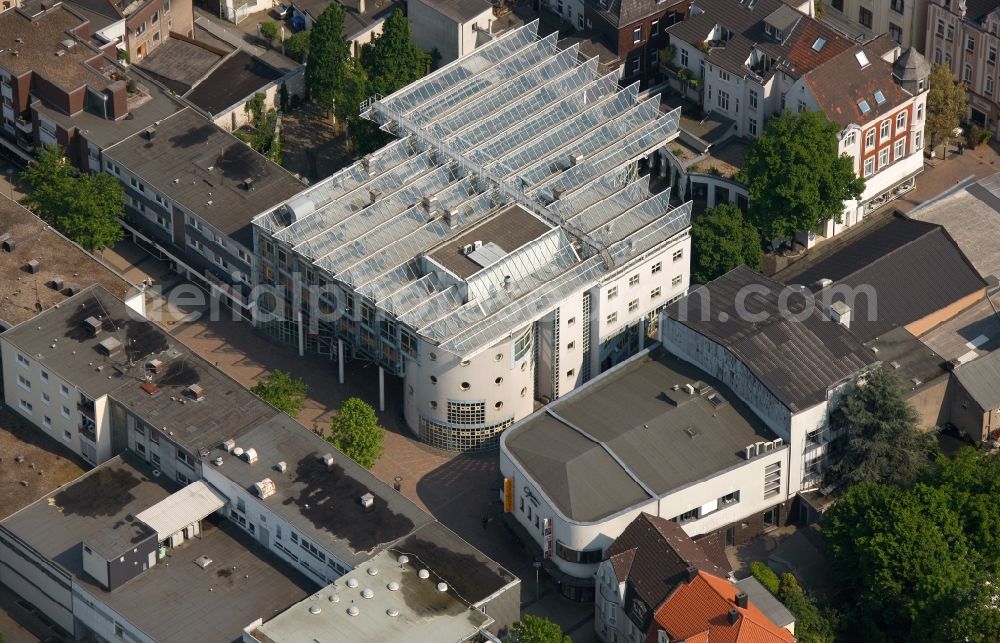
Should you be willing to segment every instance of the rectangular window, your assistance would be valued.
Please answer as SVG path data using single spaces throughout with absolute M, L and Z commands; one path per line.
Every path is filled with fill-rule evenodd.
M 913 148 L 915 151 L 922 149 L 922 132 L 917 131 L 914 136 L 914 144 Z
M 159 444 L 160 440 L 159 439 L 159 432 L 151 427 L 150 429 L 150 442 L 155 444 Z
M 918 122 L 923 120 L 924 108 L 923 102 L 917 105 L 917 120 Z
M 845 137 L 845 147 L 849 147 L 853 146 L 856 142 L 856 130 L 850 130 Z
M 971 65 L 967 64 L 964 67 L 963 81 L 967 83 L 971 83 L 972 79 L 972 69 Z
M 659 24 L 659 20 L 654 20 L 651 24 L 651 30 L 650 34 L 652 38 L 656 36 L 659 35 L 660 29 Z
M 942 19 L 938 19 L 936 27 L 936 36 L 944 38 L 945 34 L 945 23 Z
M 872 26 L 872 20 L 873 16 L 871 11 L 863 7 L 859 8 L 859 17 L 858 22 L 863 26 L 870 29 Z
M 17 353 L 17 361 L 20 366 L 26 367 L 30 366 L 30 362 L 23 354 Z
M 151 453 L 150 455 L 150 459 L 151 463 L 155 466 L 159 466 L 161 461 L 159 455 L 155 453 Z
M 518 362 L 528 354 L 532 346 L 532 331 L 529 327 L 514 344 L 514 361 Z
M 867 131 L 865 137 L 865 148 L 867 152 L 875 147 L 875 130 L 874 128 Z
M 934 62 L 939 65 L 942 64 L 942 54 L 941 49 L 936 49 L 935 51 L 934 58 Z
M 613 286 L 607 289 L 607 300 L 611 300 L 617 297 L 618 293 L 618 286 Z
M 844 10 L 843 0 L 831 0 L 831 6 L 838 11 L 843 12 Z
M 63 405 L 61 408 L 61 414 L 64 418 L 69 419 L 71 418 L 71 412 L 68 406 Z
M 947 24 L 947 31 L 946 40 L 950 42 L 954 39 L 954 24 Z
M 985 93 L 992 95 L 994 91 L 994 82 L 993 78 L 988 76 L 986 79 L 985 88 Z
M 682 48 L 680 51 L 680 63 L 682 67 L 687 67 L 689 63 L 689 58 L 687 50 Z
M 900 139 L 895 142 L 894 156 L 894 160 L 898 160 L 902 158 L 905 154 L 905 145 L 906 141 L 905 137 Z
M 720 507 L 738 503 L 740 497 L 740 493 L 738 490 L 727 494 L 723 496 L 718 499 L 718 504 Z
M 42 392 L 41 397 L 42 401 L 47 405 L 49 405 L 51 401 L 50 395 L 46 392 Z
M 891 120 L 886 120 L 881 123 L 880 128 L 880 132 L 879 136 L 881 142 L 887 139 L 891 136 Z
M 897 115 L 896 120 L 896 127 L 897 133 L 906 127 L 906 119 L 907 115 L 906 111 L 902 111 Z
M 681 275 L 677 275 L 673 277 L 672 282 L 672 286 L 675 287 L 681 285 L 683 278 Z
M 19 374 L 17 378 L 18 385 L 23 389 L 29 391 L 31 390 L 31 384 L 30 380 Z
M 52 426 L 52 421 L 50 417 L 48 416 L 44 416 L 43 418 L 43 422 L 45 426 L 50 427 Z
M 996 63 L 997 55 L 997 48 L 994 46 L 990 46 L 989 49 L 987 59 L 988 64 L 993 65 Z
M 574 377 L 575 375 L 575 369 L 571 369 L 566 372 L 566 377 Z
M 40 372 L 40 376 L 43 382 L 48 382 L 49 380 L 49 376 L 47 372 L 43 370 L 43 371 Z
M 718 71 L 719 73 L 719 78 L 724 81 L 729 81 L 730 79 L 730 74 L 720 68 Z
M 609 314 L 606 319 L 606 322 L 608 325 L 616 323 L 618 318 L 617 312 L 616 312 Z
M 897 44 L 901 44 L 902 40 L 902 28 L 896 24 L 890 23 L 889 26 L 889 32 L 890 39 L 897 43 Z
M 575 342 L 569 342 L 567 345 L 567 350 L 571 350 L 575 349 Z
M 674 522 L 682 523 L 697 519 L 699 518 L 700 508 L 696 508 L 691 510 L 690 510 L 683 513 L 674 518 Z
M 633 43 L 637 43 L 641 42 L 642 38 L 642 27 L 635 27 L 633 34 Z
M 641 60 L 640 56 L 636 55 L 632 60 L 632 73 L 636 73 L 640 72 L 641 68 Z
M 799 100 L 797 105 L 797 109 L 798 113 L 802 113 L 806 111 L 807 107 L 804 101 Z
M 774 496 L 780 492 L 781 468 L 781 462 L 775 462 L 765 466 L 764 485 L 764 498 Z
M 634 274 L 636 275 L 632 275 L 629 279 L 629 287 L 633 287 L 639 284 L 639 274 Z
M 751 111 L 756 111 L 758 107 L 758 95 L 756 90 L 749 90 L 748 104 Z
M 683 257 L 683 249 L 679 249 L 679 250 L 674 251 L 672 257 L 672 261 L 675 262 L 680 261 Z
M 634 312 L 638 309 L 639 301 L 638 299 L 634 300 L 633 300 L 628 303 L 628 309 L 629 313 Z
M 188 479 L 182 472 L 178 471 L 176 474 L 176 478 L 178 482 L 184 485 L 190 484 Z
M 662 271 L 662 262 L 658 262 L 654 264 L 653 264 L 651 268 L 651 274 L 656 274 Z
M 886 149 L 882 149 L 879 153 L 878 167 L 879 171 L 889 164 L 889 150 L 887 147 Z
M 973 36 L 967 36 L 966 49 L 969 52 L 973 52 L 975 47 L 975 40 Z
M 33 408 L 31 404 L 25 400 L 19 398 L 19 405 L 22 410 L 30 415 L 33 411 Z
M 729 107 L 729 94 L 722 90 L 717 91 L 717 104 L 719 108 L 728 111 Z
M 757 121 L 753 119 L 748 120 L 749 130 L 749 135 L 756 137 L 758 132 L 758 128 Z
M 657 287 L 651 290 L 650 295 L 651 299 L 656 299 L 660 297 L 661 295 L 661 287 Z

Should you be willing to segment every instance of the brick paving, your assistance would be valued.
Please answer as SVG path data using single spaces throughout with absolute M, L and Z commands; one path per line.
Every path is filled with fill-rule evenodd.
M 972 175 L 979 179 L 1000 171 L 1000 145 L 991 141 L 988 145 L 980 145 L 974 150 L 967 149 L 960 155 L 953 151 L 949 152 L 947 158 L 925 159 L 924 172 L 917 176 L 915 189 L 898 199 L 888 204 L 877 212 L 897 210 L 907 212 L 924 201 L 934 197 Z

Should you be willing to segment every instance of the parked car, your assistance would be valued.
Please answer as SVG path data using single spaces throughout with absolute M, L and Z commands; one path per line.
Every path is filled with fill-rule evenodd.
M 283 20 L 287 19 L 291 13 L 291 6 L 286 3 L 282 3 L 275 6 L 274 9 L 275 16 L 280 19 Z

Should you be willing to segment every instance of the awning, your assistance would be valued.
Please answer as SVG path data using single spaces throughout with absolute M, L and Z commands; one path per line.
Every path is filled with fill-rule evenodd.
M 157 532 L 159 541 L 164 540 L 185 527 L 204 518 L 225 506 L 228 499 L 202 480 L 188 485 L 182 489 L 142 512 L 138 513 L 136 517 Z

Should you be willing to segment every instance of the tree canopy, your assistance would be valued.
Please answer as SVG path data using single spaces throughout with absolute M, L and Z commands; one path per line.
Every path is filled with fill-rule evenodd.
M 311 36 L 309 31 L 300 31 L 291 35 L 283 41 L 284 49 L 286 55 L 297 61 L 302 62 L 306 61 Z
M 266 42 L 269 49 L 272 46 L 274 42 L 279 36 L 279 28 L 277 24 L 271 21 L 261 22 L 259 26 L 261 36 Z
M 944 65 L 935 65 L 932 69 L 929 79 L 929 88 L 926 107 L 927 112 L 924 128 L 926 138 L 932 149 L 951 135 L 952 131 L 957 128 L 967 112 L 966 89 L 964 85 L 955 82 L 950 68 Z
M 756 228 L 744 218 L 744 214 L 737 206 L 730 204 L 723 204 L 712 208 L 693 219 L 691 233 L 693 251 L 692 270 L 692 278 L 699 283 L 706 283 L 741 265 L 746 265 L 756 270 L 762 270 L 762 254 L 760 236 Z
M 342 402 L 335 416 L 331 418 L 330 425 L 331 430 L 327 440 L 341 451 L 366 468 L 371 468 L 383 453 L 385 429 L 379 425 L 377 416 L 373 408 L 361 399 L 353 397 Z
M 430 60 L 430 55 L 422 51 L 413 44 L 409 21 L 400 8 L 396 8 L 385 22 L 381 34 L 375 37 L 371 43 L 365 47 L 362 53 L 362 62 L 366 70 L 372 92 L 386 96 L 420 78 L 426 73 Z
M 900 380 L 895 373 L 882 365 L 870 371 L 856 382 L 852 390 L 846 394 L 840 406 L 831 416 L 832 427 L 846 429 L 847 444 L 843 456 L 831 469 L 831 478 L 849 483 L 870 482 L 894 484 L 909 484 L 928 466 L 937 446 L 932 436 L 919 430 L 917 413 L 907 401 Z
M 240 129 L 235 131 L 234 135 L 242 140 L 255 150 L 276 163 L 281 163 L 281 152 L 280 133 L 278 128 L 279 118 L 277 111 L 273 108 L 265 110 L 266 95 L 258 91 L 245 105 L 244 109 L 248 116 L 249 122 L 249 130 Z
M 251 392 L 270 404 L 294 418 L 298 417 L 304 405 L 309 388 L 303 379 L 292 377 L 289 373 L 276 369 L 267 375 L 263 380 L 259 381 L 251 388 Z
M 339 2 L 333 2 L 322 12 L 310 31 L 305 81 L 308 96 L 329 114 L 333 111 L 337 94 L 342 91 L 345 80 L 346 69 L 351 56 L 350 44 L 344 35 L 345 10 Z
M 526 614 L 512 626 L 509 639 L 509 643 L 572 643 L 570 637 L 565 635 L 559 625 L 543 617 Z
M 796 617 L 795 634 L 799 643 L 832 643 L 835 639 L 835 617 L 828 609 L 825 613 L 819 609 L 814 601 L 799 584 L 793 574 L 785 573 L 779 577 L 766 563 L 755 561 L 750 564 L 750 573 Z
M 751 142 L 740 178 L 749 186 L 749 220 L 768 240 L 779 237 L 790 238 L 798 231 L 818 231 L 827 220 L 842 221 L 843 201 L 860 198 L 866 182 L 854 174 L 853 162 L 849 156 L 839 154 L 837 137 L 840 127 L 831 123 L 819 112 L 806 111 L 799 113 L 788 113 L 772 118 L 762 136 Z
M 63 157 L 62 152 L 57 146 L 50 145 L 45 147 L 34 161 L 19 176 L 32 189 L 23 201 L 35 213 L 69 238 L 91 252 L 114 244 L 124 236 L 119 220 L 124 214 L 125 197 L 121 183 L 108 174 L 81 174 Z

